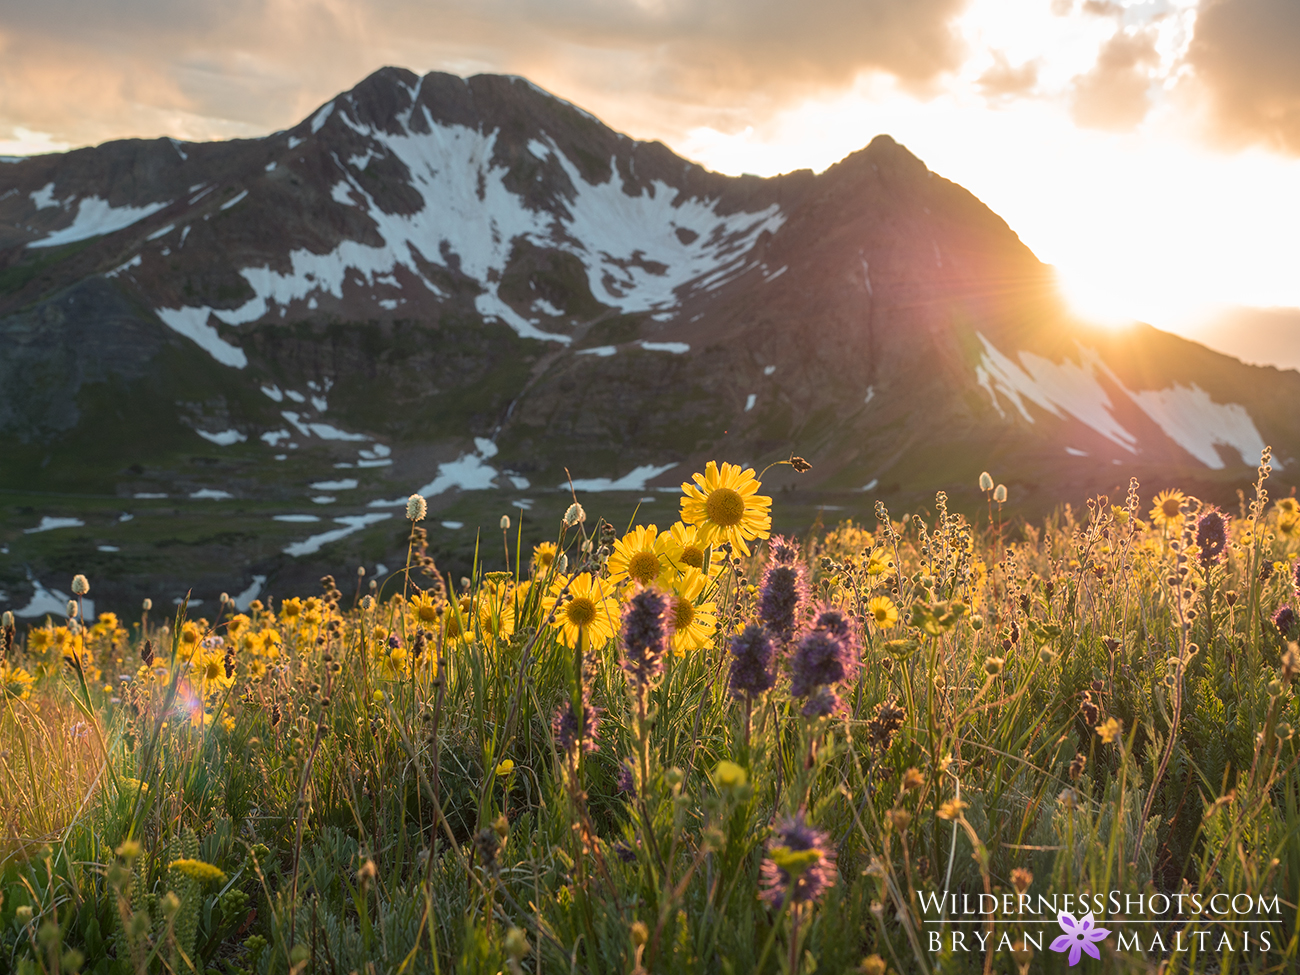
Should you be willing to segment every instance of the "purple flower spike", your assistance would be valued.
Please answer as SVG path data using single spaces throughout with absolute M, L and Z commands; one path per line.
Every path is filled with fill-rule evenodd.
M 1051 951 L 1060 953 L 1069 952 L 1069 961 L 1070 968 L 1077 964 L 1084 952 L 1094 959 L 1100 960 L 1100 953 L 1094 944 L 1105 939 L 1110 933 L 1109 929 L 1095 927 L 1094 915 L 1090 912 L 1077 921 L 1072 914 L 1062 912 L 1057 919 L 1063 933 L 1050 944 Z

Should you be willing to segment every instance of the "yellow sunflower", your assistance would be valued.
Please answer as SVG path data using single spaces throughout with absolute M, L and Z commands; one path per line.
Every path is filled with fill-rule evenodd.
M 480 630 L 507 641 L 514 632 L 516 619 L 513 586 L 507 581 L 490 582 L 484 584 L 479 593 L 477 605 Z
M 703 539 L 701 530 L 698 526 L 685 524 L 679 521 L 674 524 L 669 531 L 659 536 L 663 540 L 667 559 L 677 574 L 684 574 L 689 568 L 700 570 L 711 578 L 721 571 L 721 562 L 723 555 L 720 549 L 711 546 Z M 706 555 L 710 565 L 705 569 Z
M 539 576 L 544 575 L 548 572 L 555 560 L 558 550 L 555 543 L 547 541 L 539 544 L 534 547 L 531 561 L 533 574 Z
M 16 698 L 21 700 L 29 698 L 34 679 L 25 669 L 8 665 L 0 664 L 0 696 L 7 696 Z
M 878 596 L 871 599 L 868 603 L 868 611 L 871 615 L 877 627 L 884 629 L 890 629 L 898 622 L 899 614 L 897 607 L 888 596 Z
M 733 548 L 746 556 L 751 555 L 746 540 L 769 537 L 771 525 L 771 498 L 755 494 L 760 486 L 752 468 L 742 470 L 736 465 L 724 463 L 720 471 L 715 461 L 709 461 L 704 474 L 693 474 L 694 484 L 682 483 L 681 518 L 685 523 L 698 526 L 702 540 L 711 545 L 729 541 Z
M 607 561 L 610 583 L 617 584 L 631 582 L 646 586 L 663 576 L 671 575 L 672 569 L 665 552 L 665 537 L 659 535 L 656 525 L 639 526 L 614 543 L 613 550 Z
M 448 605 L 443 608 L 445 617 L 445 639 L 452 640 L 459 638 L 463 635 L 470 619 L 470 614 L 472 602 L 470 596 L 461 596 L 454 605 Z
M 1183 508 L 1187 500 L 1186 496 L 1178 489 L 1161 491 L 1154 499 L 1150 514 L 1151 519 L 1157 525 L 1163 526 L 1180 524 L 1184 517 Z
M 684 656 L 687 651 L 692 651 L 704 646 L 711 640 L 717 627 L 716 604 L 709 599 L 698 602 L 708 582 L 707 578 L 697 569 L 691 568 L 675 583 L 671 597 L 670 617 L 672 628 L 672 646 L 676 656 Z
M 409 606 L 410 611 L 418 625 L 431 627 L 436 623 L 442 608 L 429 592 L 421 592 L 410 599 Z
M 560 594 L 565 587 L 559 579 L 552 587 L 552 594 L 544 601 L 543 610 L 548 616 L 554 608 L 555 615 L 551 625 L 558 630 L 561 642 L 574 649 L 585 632 L 588 646 L 600 647 L 614 635 L 617 616 L 617 603 L 607 592 L 608 583 L 587 573 L 582 573 L 572 580 L 566 599 L 561 599 Z
M 867 574 L 872 576 L 886 574 L 894 564 L 892 556 L 885 548 L 874 548 L 865 559 L 865 569 Z

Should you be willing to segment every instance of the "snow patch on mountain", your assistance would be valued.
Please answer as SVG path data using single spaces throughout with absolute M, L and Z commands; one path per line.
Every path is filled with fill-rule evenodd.
M 552 144 L 553 154 L 569 178 L 575 193 L 562 229 L 576 244 L 555 239 L 551 243 L 585 258 L 591 292 L 606 303 L 620 307 L 625 313 L 662 310 L 678 305 L 676 290 L 711 274 L 735 272 L 764 231 L 775 233 L 786 221 L 776 203 L 758 212 L 741 212 L 722 217 L 717 214 L 718 200 L 682 199 L 677 190 L 658 179 L 636 196 L 629 195 L 612 159 L 610 180 L 594 185 L 583 179 L 575 165 Z
M 213 310 L 207 306 L 194 307 L 184 306 L 175 309 L 167 308 L 156 309 L 157 315 L 166 325 L 181 335 L 190 339 L 220 363 L 240 369 L 247 367 L 247 358 L 243 350 L 224 341 L 215 327 L 208 323 Z
M 96 196 L 82 198 L 78 203 L 78 209 L 71 225 L 53 232 L 44 238 L 27 244 L 27 248 L 42 248 L 58 246 L 112 233 L 125 228 L 171 205 L 171 201 L 152 203 L 137 207 L 128 206 L 113 207 L 106 201 Z
M 221 432 L 213 433 L 201 430 L 195 430 L 199 435 L 205 439 L 215 444 L 222 446 L 228 446 L 247 440 L 247 436 L 236 429 L 232 428 Z
M 612 491 L 644 491 L 648 481 L 678 465 L 671 463 L 663 466 L 645 465 L 637 467 L 619 479 L 597 478 L 576 479 L 571 483 L 574 490 L 594 493 Z M 562 490 L 568 489 L 569 485 L 568 482 L 558 486 Z
M 1238 404 L 1216 404 L 1205 390 L 1193 383 L 1190 388 L 1178 383 L 1166 389 L 1129 391 L 1094 350 L 1079 346 L 1080 360 L 1056 363 L 1028 351 L 1018 352 L 1019 364 L 1002 353 L 981 333 L 977 333 L 985 349 L 975 369 L 977 381 L 985 388 L 1000 415 L 1007 416 L 999 397 L 1012 404 L 1029 423 L 1035 420 L 1026 407 L 1026 401 L 1059 418 L 1071 415 L 1130 453 L 1137 453 L 1137 439 L 1112 416 L 1114 405 L 1098 378 L 1104 378 L 1132 401 L 1175 443 L 1212 470 L 1226 466 L 1216 447 L 1223 446 L 1238 452 L 1244 464 L 1255 465 L 1265 444 L 1246 409 Z
M 678 303 L 678 291 L 688 286 L 719 285 L 748 269 L 746 257 L 764 231 L 775 232 L 786 221 L 776 203 L 760 211 L 718 215 L 716 200 L 683 199 L 676 189 L 659 180 L 636 195 L 629 195 L 615 165 L 610 180 L 591 185 L 549 138 L 528 143 L 533 156 L 556 160 L 568 177 L 573 192 L 558 214 L 533 209 L 504 185 L 508 170 L 492 161 L 499 134 L 434 121 L 426 106 L 414 105 L 396 118 L 402 130 L 390 133 L 353 120 L 346 106 L 330 102 L 311 120 L 315 132 L 337 107 L 339 120 L 372 144 L 363 155 L 350 155 L 351 169 L 335 156 L 339 177 L 330 190 L 332 201 L 365 211 L 383 243 L 377 246 L 347 239 L 325 254 L 301 248 L 289 252 L 285 272 L 263 265 L 240 270 L 255 295 L 239 307 L 212 312 L 227 325 L 249 324 L 296 301 L 314 302 L 319 294 L 342 299 L 345 283 L 353 287 L 402 287 L 394 273 L 400 267 L 437 297 L 444 294 L 418 270 L 421 263 L 455 262 L 459 271 L 483 286 L 474 303 L 480 315 L 502 321 L 523 337 L 569 344 L 570 337 L 546 332 L 499 297 L 496 285 L 519 238 L 568 251 L 584 261 L 593 294 L 625 312 L 649 311 L 667 315 Z M 352 172 L 369 161 L 371 155 L 395 157 L 405 166 L 424 206 L 410 215 L 386 213 Z M 423 111 L 422 132 L 409 128 L 411 113 Z M 543 316 L 558 317 L 559 308 L 536 304 Z M 384 296 L 389 311 L 396 308 L 396 298 Z
M 1216 447 L 1220 445 L 1236 451 L 1245 465 L 1256 465 L 1265 445 L 1246 409 L 1238 404 L 1218 404 L 1213 402 L 1208 393 L 1194 383 L 1189 388 L 1180 384 L 1158 391 L 1148 390 L 1129 394 L 1137 405 L 1178 445 L 1211 469 L 1223 469 L 1225 464 Z
M 1059 364 L 1029 352 L 1020 351 L 1018 364 L 1003 354 L 981 333 L 977 333 L 984 347 L 984 354 L 976 369 L 977 380 L 989 393 L 998 412 L 1005 416 L 998 395 L 1002 394 L 1028 422 L 1035 422 L 1025 405 L 1026 399 L 1060 419 L 1069 414 L 1127 451 L 1136 454 L 1137 439 L 1117 422 L 1112 415 L 1113 403 L 1094 375 L 1094 367 L 1100 362 L 1095 353 L 1084 349 L 1081 363 L 1068 360 Z
M 344 516 L 333 518 L 334 522 L 345 527 L 311 536 L 303 541 L 291 544 L 283 550 L 285 554 L 295 557 L 316 553 L 325 545 L 348 536 L 369 526 L 392 517 L 391 513 L 375 513 L 353 516 Z

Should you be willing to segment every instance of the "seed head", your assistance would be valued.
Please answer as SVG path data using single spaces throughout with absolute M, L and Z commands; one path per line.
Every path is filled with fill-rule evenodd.
M 563 517 L 563 524 L 567 527 L 572 527 L 586 521 L 586 514 L 582 506 L 575 501 L 567 509 Z
M 993 500 L 1000 504 L 1007 502 L 1008 493 L 1005 484 L 998 484 L 994 489 L 993 496 Z
M 357 571 L 357 576 L 360 578 L 366 576 L 366 570 L 364 566 L 358 566 Z
M 149 612 L 152 608 L 152 602 L 151 598 L 146 598 L 142 602 L 142 608 L 144 612 Z
M 994 486 L 994 481 L 989 473 L 986 471 L 979 476 L 979 489 L 986 493 L 993 490 Z
M 10 628 L 14 626 L 14 617 L 12 611 L 5 611 L 1 617 L 0 615 L 0 626 L 6 629 Z
M 407 518 L 414 523 L 424 520 L 427 514 L 427 503 L 425 498 L 418 494 L 413 494 L 408 498 L 407 505 Z
M 77 602 L 74 600 L 68 600 L 66 608 L 66 616 L 70 619 L 77 617 Z
M 507 515 L 503 515 L 499 522 L 501 530 L 508 531 L 511 526 L 511 518 Z
M 81 574 L 74 575 L 71 585 L 71 589 L 74 595 L 86 595 L 89 591 L 89 584 L 85 575 Z

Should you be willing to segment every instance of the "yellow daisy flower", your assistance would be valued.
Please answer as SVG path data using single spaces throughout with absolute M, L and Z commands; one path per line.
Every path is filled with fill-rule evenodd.
M 410 599 L 409 606 L 410 611 L 418 624 L 432 627 L 440 615 L 441 607 L 428 592 L 421 592 Z
M 555 616 L 551 625 L 560 631 L 560 639 L 567 647 L 576 648 L 585 631 L 588 646 L 600 647 L 613 636 L 616 628 L 617 603 L 607 592 L 608 583 L 587 573 L 582 573 L 572 581 L 566 599 L 562 600 L 559 595 L 565 585 L 559 580 L 552 586 L 552 594 L 544 601 L 543 612 L 548 615 L 555 609 Z
M 610 582 L 616 584 L 630 582 L 646 586 L 663 576 L 671 574 L 672 570 L 665 553 L 665 539 L 658 534 L 657 526 L 651 525 L 647 527 L 639 526 L 614 543 L 613 550 L 607 561 Z
M 296 624 L 303 610 L 303 601 L 298 597 L 281 600 L 281 604 L 280 616 L 286 621 L 292 624 Z
M 22 668 L 5 665 L 0 665 L 0 695 L 12 697 L 22 700 L 30 697 L 31 688 L 34 682 L 32 675 Z
M 508 640 L 514 633 L 516 620 L 513 588 L 509 582 L 486 582 L 479 593 L 477 606 L 480 629 L 502 640 Z
M 712 577 L 721 571 L 722 550 L 712 547 L 703 539 L 701 530 L 698 526 L 685 524 L 679 521 L 674 524 L 669 531 L 660 535 L 664 543 L 666 557 L 677 574 L 682 574 L 691 568 L 699 570 Z M 708 556 L 709 566 L 705 570 L 705 560 Z
M 897 607 L 888 596 L 876 596 L 868 602 L 868 610 L 877 626 L 882 629 L 890 629 L 898 622 L 899 614 Z
M 755 494 L 760 486 L 753 468 L 742 470 L 736 465 L 724 463 L 720 471 L 715 461 L 709 461 L 705 473 L 692 475 L 696 484 L 682 483 L 681 515 L 682 521 L 699 527 L 702 540 L 712 545 L 727 541 L 736 550 L 746 556 L 751 555 L 746 540 L 769 537 L 771 526 L 771 498 Z
M 444 606 L 443 612 L 445 619 L 445 639 L 452 640 L 462 637 L 467 627 L 472 625 L 470 615 L 472 603 L 470 596 L 460 596 L 453 605 Z
M 1292 497 L 1286 497 L 1275 502 L 1275 507 L 1280 518 L 1295 518 L 1300 516 L 1300 501 Z
M 708 599 L 698 602 L 708 582 L 707 578 L 698 570 L 692 568 L 678 580 L 671 595 L 670 617 L 672 628 L 672 646 L 676 656 L 684 656 L 686 652 L 696 650 L 706 645 L 712 638 L 717 627 L 716 604 Z
M 865 559 L 865 570 L 868 575 L 881 575 L 887 573 L 893 565 L 892 555 L 885 548 L 874 548 Z
M 558 553 L 556 543 L 547 541 L 534 546 L 531 562 L 533 575 L 545 575 L 550 569 Z
M 1183 508 L 1187 500 L 1186 496 L 1178 489 L 1161 491 L 1154 499 L 1153 506 L 1150 512 L 1150 517 L 1155 524 L 1160 526 L 1180 524 L 1184 518 Z

